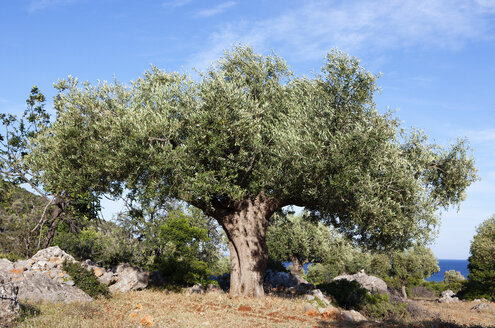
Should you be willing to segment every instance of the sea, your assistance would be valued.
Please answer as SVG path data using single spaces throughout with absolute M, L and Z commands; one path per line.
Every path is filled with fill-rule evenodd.
M 450 270 L 459 271 L 466 279 L 469 273 L 468 266 L 468 260 L 461 260 L 443 259 L 439 259 L 438 264 L 440 268 L 440 271 L 427 278 L 426 281 L 434 281 L 439 282 L 444 280 L 444 272 Z

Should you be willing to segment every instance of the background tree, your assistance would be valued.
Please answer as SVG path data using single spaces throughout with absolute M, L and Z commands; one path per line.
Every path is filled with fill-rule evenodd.
M 469 262 L 468 266 L 469 270 L 468 281 L 465 289 L 461 291 L 460 296 L 467 299 L 484 298 L 491 300 L 495 300 L 495 216 L 486 220 L 477 227 L 476 233 L 471 244 Z
M 403 298 L 407 299 L 406 285 L 411 282 L 415 283 L 418 280 L 424 279 L 439 271 L 438 261 L 431 250 L 423 246 L 416 246 L 403 251 L 399 251 L 395 252 L 391 255 L 392 265 L 391 275 L 400 281 L 402 290 Z
M 279 261 L 286 262 L 291 261 L 291 272 L 295 274 L 299 274 L 303 273 L 303 266 L 310 262 L 318 262 L 329 253 L 332 252 L 329 244 L 333 238 L 328 227 L 320 223 L 315 223 L 304 219 L 303 214 L 297 215 L 290 213 L 277 213 L 272 216 L 267 232 L 267 242 L 270 258 Z
M 35 85 L 26 101 L 28 107 L 21 118 L 8 114 L 0 114 L 0 121 L 3 126 L 3 130 L 0 134 L 0 180 L 8 182 L 2 186 L 11 191 L 4 194 L 9 194 L 10 200 L 4 203 L 4 212 L 8 211 L 9 231 L 11 239 L 16 233 L 24 245 L 20 248 L 13 244 L 10 250 L 18 256 L 30 256 L 40 248 L 50 246 L 60 223 L 68 225 L 73 233 L 77 233 L 80 218 L 96 217 L 96 213 L 99 209 L 97 202 L 88 191 L 79 194 L 55 193 L 45 189 L 40 179 L 40 172 L 28 164 L 26 159 L 31 150 L 30 140 L 34 138 L 50 126 L 50 117 L 45 108 L 45 97 Z M 15 187 L 25 184 L 37 197 L 29 192 Z
M 268 256 L 266 233 L 271 215 L 288 204 L 306 207 L 315 218 L 333 226 L 362 245 L 371 248 L 406 247 L 414 240 L 427 240 L 437 223 L 436 209 L 459 203 L 464 197 L 464 191 L 475 178 L 474 167 L 465 142 L 461 141 L 447 150 L 427 143 L 426 137 L 417 132 L 407 136 L 398 129 L 398 122 L 388 114 L 382 115 L 377 112 L 373 100 L 376 77 L 359 66 L 359 61 L 338 51 L 329 53 L 321 74 L 308 78 L 294 77 L 281 57 L 256 55 L 250 47 L 238 47 L 229 52 L 197 80 L 175 73 L 167 73 L 153 68 L 128 87 L 118 83 L 80 84 L 73 77 L 58 83 L 59 94 L 56 99 L 57 119 L 48 130 L 33 141 L 32 165 L 43 172 L 42 181 L 49 189 L 74 194 L 88 192 L 95 194 L 108 193 L 119 196 L 126 189 L 158 202 L 169 197 L 182 200 L 200 209 L 223 227 L 229 241 L 231 273 L 231 295 L 264 295 L 262 283 Z

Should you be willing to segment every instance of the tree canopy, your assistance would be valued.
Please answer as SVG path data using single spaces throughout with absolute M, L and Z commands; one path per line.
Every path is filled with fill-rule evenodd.
M 405 133 L 390 113 L 381 114 L 375 109 L 376 76 L 362 68 L 357 59 L 335 50 L 328 54 L 321 72 L 311 78 L 294 76 L 282 58 L 275 55 L 265 56 L 257 54 L 249 47 L 237 47 L 228 52 L 212 67 L 195 79 L 183 74 L 166 72 L 153 67 L 130 85 L 102 82 L 95 85 L 80 83 L 73 77 L 58 82 L 59 93 L 55 100 L 57 120 L 32 142 L 31 165 L 43 172 L 41 178 L 46 188 L 55 193 L 77 194 L 90 191 L 94 195 L 109 193 L 117 196 L 128 190 L 136 196 L 161 202 L 170 197 L 190 203 L 218 221 L 227 233 L 231 255 L 231 294 L 263 295 L 261 283 L 267 257 L 265 234 L 269 219 L 274 212 L 287 205 L 303 206 L 317 219 L 331 225 L 364 246 L 381 249 L 406 247 L 414 240 L 428 240 L 437 223 L 437 209 L 459 203 L 464 197 L 466 188 L 476 178 L 473 160 L 466 142 L 461 140 L 447 149 L 428 143 L 426 136 L 420 132 Z
M 461 293 L 463 297 L 470 299 L 481 298 L 485 298 L 489 300 L 495 300 L 495 215 L 480 224 L 477 228 L 476 233 L 472 241 L 470 249 L 471 256 L 468 258 L 469 262 L 468 266 L 469 270 L 468 281 L 466 288 Z

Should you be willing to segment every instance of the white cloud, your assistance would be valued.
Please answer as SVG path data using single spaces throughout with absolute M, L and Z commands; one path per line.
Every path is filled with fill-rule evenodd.
M 173 7 L 173 8 L 177 7 L 181 7 L 186 5 L 192 2 L 192 0 L 171 0 L 173 1 L 168 1 L 163 3 L 162 6 L 167 7 Z
M 36 11 L 45 9 L 49 7 L 55 7 L 57 6 L 70 4 L 75 2 L 79 0 L 31 0 L 31 1 L 28 6 L 28 11 L 32 13 Z
M 220 4 L 212 8 L 203 10 L 197 12 L 196 16 L 203 17 L 210 17 L 221 13 L 225 11 L 229 8 L 237 4 L 233 1 L 228 1 Z
M 486 129 L 484 130 L 469 131 L 465 133 L 469 136 L 469 140 L 480 142 L 495 142 L 495 129 Z
M 209 46 L 202 53 L 198 54 L 194 60 L 212 55 L 209 61 L 219 57 L 218 49 L 230 48 L 233 42 L 242 42 L 262 46 L 262 52 L 267 50 L 263 45 L 277 48 L 279 52 L 288 54 L 296 60 L 311 60 L 321 58 L 329 49 L 337 47 L 354 53 L 365 50 L 381 54 L 391 49 L 419 47 L 426 48 L 444 48 L 455 50 L 464 46 L 467 42 L 475 40 L 489 40 L 494 38 L 493 25 L 495 10 L 495 2 L 486 0 L 386 0 L 379 2 L 371 0 L 345 1 L 313 1 L 304 1 L 300 6 L 289 8 L 273 18 L 257 21 L 236 22 L 232 25 L 222 23 L 221 31 L 210 34 Z M 201 12 L 203 16 L 213 15 L 219 12 L 222 5 L 232 3 L 227 2 L 213 9 Z

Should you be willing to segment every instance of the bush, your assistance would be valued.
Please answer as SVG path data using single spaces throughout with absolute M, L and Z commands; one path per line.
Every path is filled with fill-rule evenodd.
M 331 295 L 336 302 L 338 306 L 347 309 L 361 310 L 365 304 L 367 292 L 367 290 L 361 287 L 359 283 L 355 281 L 349 281 L 345 279 L 340 279 L 330 283 L 326 283 L 316 286 L 321 290 Z
M 385 320 L 401 320 L 408 319 L 410 315 L 407 309 L 407 303 L 396 303 L 390 302 L 389 295 L 382 295 L 378 294 L 374 295 L 367 293 L 365 299 L 364 305 L 362 308 L 363 313 L 368 316 L 376 319 Z
M 444 272 L 444 282 L 448 284 L 451 283 L 460 282 L 466 280 L 466 278 L 458 271 L 453 270 L 449 270 Z
M 183 286 L 190 286 L 196 284 L 201 284 L 205 286 L 209 283 L 208 277 L 212 274 L 208 267 L 207 263 L 193 259 L 179 259 L 172 257 L 159 260 L 155 265 L 155 269 L 161 271 L 168 283 Z
M 470 248 L 471 254 L 468 267 L 470 272 L 468 276 L 469 280 L 459 294 L 459 297 L 468 299 L 483 298 L 491 301 L 495 301 L 495 216 L 483 222 L 477 229 L 477 234 L 475 235 Z
M 96 276 L 91 272 L 87 270 L 77 262 L 72 262 L 64 261 L 63 265 L 63 269 L 70 275 L 76 286 L 85 292 L 90 296 L 95 298 L 99 296 L 110 297 L 110 293 L 107 286 L 99 282 Z

